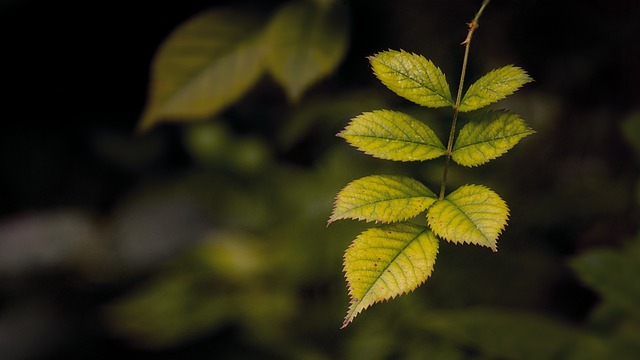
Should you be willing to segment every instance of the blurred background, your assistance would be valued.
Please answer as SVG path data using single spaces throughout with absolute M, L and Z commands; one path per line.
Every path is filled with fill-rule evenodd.
M 640 2 L 625 0 L 562 2 L 547 0 L 492 0 L 473 39 L 468 77 L 471 82 L 492 69 L 512 63 L 527 70 L 535 81 L 496 105 L 518 112 L 538 134 L 528 137 L 506 155 L 479 168 L 452 168 L 449 188 L 471 182 L 489 186 L 505 199 L 512 210 L 509 224 L 499 241 L 499 252 L 442 242 L 433 276 L 414 293 L 369 308 L 346 329 L 339 330 L 349 301 L 342 271 L 342 254 L 354 237 L 370 225 L 344 220 L 326 226 L 335 194 L 350 181 L 369 174 L 389 173 L 410 175 L 437 189 L 442 170 L 442 161 L 398 164 L 365 156 L 334 135 L 362 111 L 386 108 L 408 112 L 429 124 L 444 140 L 450 122 L 447 111 L 423 109 L 394 95 L 372 75 L 366 56 L 388 49 L 402 49 L 423 55 L 442 68 L 456 89 L 467 23 L 480 6 L 480 0 L 318 1 L 220 1 L 190 0 L 161 2 L 4 0 L 0 2 L 4 97 L 0 137 L 0 359 L 111 359 L 123 356 L 152 359 L 630 359 L 640 352 L 640 51 Z M 207 85 L 192 85 L 196 72 L 213 69 Z M 166 99 L 167 91 L 187 92 L 178 105 Z M 285 57 L 292 49 L 306 48 L 308 58 Z

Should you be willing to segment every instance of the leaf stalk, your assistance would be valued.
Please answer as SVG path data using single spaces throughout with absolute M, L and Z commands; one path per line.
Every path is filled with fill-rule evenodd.
M 461 44 L 465 46 L 465 48 L 459 85 L 453 110 L 454 110 L 451 127 L 447 144 L 445 163 L 439 198 L 441 200 L 445 198 L 446 184 L 450 162 L 451 160 L 458 114 L 462 98 L 464 83 L 472 37 L 475 31 L 479 26 L 479 19 L 490 0 L 484 0 L 480 8 L 473 19 L 468 25 L 468 32 L 466 38 Z

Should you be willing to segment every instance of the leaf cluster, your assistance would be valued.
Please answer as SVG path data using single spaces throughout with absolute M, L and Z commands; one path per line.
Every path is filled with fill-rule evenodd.
M 153 59 L 148 101 L 139 124 L 139 130 L 147 130 L 162 121 L 190 121 L 204 119 L 213 115 L 235 102 L 251 89 L 266 72 L 284 88 L 289 99 L 295 102 L 312 85 L 332 72 L 338 65 L 346 53 L 349 35 L 348 18 L 345 4 L 339 1 L 294 0 L 282 5 L 271 14 L 250 12 L 243 8 L 216 8 L 202 12 L 180 26 L 165 40 Z
M 342 219 L 362 220 L 380 224 L 361 233 L 344 254 L 344 266 L 351 302 L 343 327 L 349 324 L 358 313 L 375 303 L 412 291 L 424 282 L 432 274 L 440 239 L 455 243 L 466 243 L 484 246 L 497 252 L 497 239 L 506 226 L 509 210 L 505 201 L 491 189 L 481 185 L 464 185 L 445 196 L 444 190 L 449 159 L 462 166 L 473 167 L 484 164 L 503 155 L 525 137 L 534 133 L 518 115 L 507 110 L 476 111 L 505 98 L 533 79 L 522 69 L 511 65 L 491 71 L 469 86 L 464 95 L 454 100 L 444 73 L 431 61 L 420 55 L 403 51 L 390 50 L 378 53 L 368 58 L 375 76 L 394 93 L 421 106 L 432 108 L 450 107 L 454 113 L 448 145 L 444 144 L 428 124 L 405 113 L 386 109 L 365 112 L 355 117 L 338 135 L 359 150 L 376 158 L 395 161 L 426 161 L 446 157 L 445 170 L 439 197 L 422 182 L 409 177 L 394 175 L 371 175 L 352 181 L 338 193 L 329 223 Z M 464 125 L 456 135 L 455 126 L 458 113 L 469 113 Z M 424 221 L 418 222 L 411 220 L 426 212 Z

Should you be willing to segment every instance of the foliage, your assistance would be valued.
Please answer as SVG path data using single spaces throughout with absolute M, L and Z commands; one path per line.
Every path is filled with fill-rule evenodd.
M 438 202 L 442 168 L 423 161 L 446 158 L 449 104 L 434 111 L 384 91 L 363 65 L 367 55 L 391 45 L 425 53 L 449 75 L 461 33 L 456 30 L 472 2 L 348 2 L 337 0 L 221 1 L 177 28 L 158 49 L 152 65 L 157 69 L 163 49 L 170 44 L 201 69 L 208 62 L 217 77 L 206 71 L 193 84 L 225 85 L 227 92 L 179 85 L 190 72 L 188 62 L 164 62 L 164 76 L 152 69 L 151 79 L 163 79 L 184 90 L 184 113 L 165 116 L 151 109 L 156 85 L 150 83 L 148 110 L 159 116 L 141 134 L 131 134 L 141 107 L 151 52 L 173 27 L 198 10 L 203 2 L 158 3 L 150 17 L 148 7 L 133 3 L 126 8 L 103 6 L 78 18 L 71 4 L 10 1 L 2 5 L 7 29 L 38 25 L 7 42 L 9 69 L 7 87 L 14 89 L 2 133 L 3 201 L 5 218 L 0 219 L 0 334 L 0 357 L 4 360 L 66 358 L 243 359 L 635 359 L 640 351 L 640 322 L 637 315 L 638 208 L 640 204 L 638 114 L 633 66 L 638 55 L 628 51 L 638 25 L 607 12 L 589 27 L 582 27 L 574 5 L 531 2 L 516 6 L 501 4 L 476 41 L 484 48 L 469 71 L 469 78 L 483 78 L 477 71 L 525 61 L 525 68 L 536 75 L 536 88 L 498 103 L 514 111 L 480 109 L 461 113 L 450 157 L 458 166 L 450 166 L 442 210 L 464 203 L 456 218 L 477 215 L 464 196 L 470 189 L 495 188 L 509 203 L 510 224 L 500 243 L 500 257 L 479 246 L 455 246 L 430 232 L 426 209 Z M 346 56 L 328 77 L 301 76 L 278 79 L 268 63 L 276 39 L 267 39 L 279 14 L 296 12 L 307 21 L 292 21 L 288 36 L 301 36 L 321 22 L 304 9 L 327 7 L 335 18 L 333 43 L 348 42 Z M 369 309 L 365 320 L 338 331 L 348 291 L 341 285 L 341 255 L 351 238 L 364 239 L 346 252 L 361 251 L 383 230 L 393 231 L 395 248 L 369 248 L 361 257 L 370 263 L 397 254 L 380 280 L 396 275 L 412 286 L 429 273 L 429 284 L 387 304 Z M 359 193 L 330 215 L 331 227 L 324 228 L 338 188 Z M 493 162 L 490 155 L 510 150 L 529 130 L 519 113 L 539 132 L 515 151 Z M 376 157 L 344 147 L 345 119 L 357 124 L 350 140 Z M 366 134 L 385 130 L 396 137 L 378 148 Z M 355 118 L 375 116 L 383 128 L 370 130 Z M 293 54 L 323 41 L 320 37 L 290 48 Z M 59 88 L 42 98 L 36 90 L 53 83 Z M 597 36 L 622 23 L 627 25 L 607 39 Z M 349 7 L 347 28 L 338 26 L 345 5 Z M 93 41 L 75 44 L 78 28 Z M 192 35 L 173 38 L 193 21 Z M 584 15 L 599 9 L 588 3 L 577 10 Z M 442 94 L 444 83 L 421 81 Z M 576 41 L 575 28 L 586 30 L 584 41 Z M 42 49 L 61 56 L 48 57 L 42 68 Z M 417 271 L 402 277 L 410 259 Z M 328 75 L 321 62 L 312 73 Z M 288 70 L 299 70 L 312 63 L 299 62 Z M 307 86 L 293 99 L 293 86 Z M 223 52 L 200 51 L 217 44 Z M 215 23 L 197 22 L 206 13 Z M 628 3 L 624 15 L 640 8 Z M 261 53 L 253 60 L 239 55 Z M 365 221 L 339 221 L 334 216 Z
M 190 121 L 206 119 L 218 113 L 236 101 L 253 87 L 266 70 L 283 87 L 292 101 L 296 101 L 306 89 L 333 71 L 345 55 L 348 36 L 347 16 L 344 4 L 338 1 L 321 1 L 299 0 L 285 3 L 269 17 L 239 8 L 218 8 L 202 12 L 175 30 L 158 51 L 153 61 L 148 103 L 139 124 L 139 130 L 147 130 L 161 121 Z
M 570 359 L 634 359 L 640 351 L 640 288 L 637 280 L 640 275 L 640 231 L 636 232 L 635 238 L 628 239 L 621 248 L 606 247 L 587 251 L 573 257 L 569 262 L 569 266 L 580 281 L 599 296 L 595 307 L 588 316 L 585 326 L 579 327 L 542 314 L 515 310 L 482 308 L 478 307 L 458 310 L 426 311 L 420 328 L 466 347 L 470 347 L 492 358 L 519 359 L 549 359 L 553 358 Z M 640 143 L 635 127 L 639 124 L 637 114 L 632 114 L 621 125 L 622 133 L 632 147 L 638 147 Z M 640 205 L 640 197 L 635 202 Z
M 587 328 L 582 328 L 550 317 L 528 312 L 504 309 L 474 308 L 451 310 L 427 311 L 419 328 L 465 346 L 469 346 L 492 358 L 519 359 L 602 359 L 606 358 L 633 359 L 640 350 L 640 315 L 638 311 L 639 297 L 640 293 L 635 281 L 640 275 L 640 269 L 638 265 L 640 258 L 640 236 L 622 249 L 605 249 L 589 251 L 572 259 L 571 266 L 580 279 L 596 291 L 603 300 L 591 314 Z
M 347 326 L 358 313 L 375 303 L 412 291 L 431 275 L 438 250 L 438 237 L 454 243 L 467 243 L 485 246 L 497 252 L 497 239 L 506 226 L 509 209 L 499 195 L 486 187 L 477 185 L 462 186 L 445 197 L 446 178 L 450 159 L 464 166 L 477 166 L 499 157 L 533 132 L 519 116 L 505 110 L 481 112 L 472 116 L 455 138 L 457 113 L 477 110 L 504 98 L 532 80 L 520 67 L 508 66 L 492 71 L 473 83 L 462 97 L 462 90 L 471 39 L 479 18 L 488 2 L 486 0 L 469 27 L 465 54 L 457 99 L 453 100 L 445 75 L 433 62 L 413 53 L 392 50 L 381 52 L 369 58 L 375 76 L 394 93 L 419 105 L 432 108 L 453 107 L 453 117 L 448 144 L 446 148 L 429 126 L 405 113 L 386 110 L 368 112 L 356 117 L 338 136 L 365 153 L 381 159 L 400 161 L 424 161 L 446 156 L 446 162 L 439 197 L 416 179 L 386 176 L 368 176 L 352 182 L 338 193 L 329 223 L 346 218 L 379 222 L 400 222 L 399 224 L 370 229 L 359 235 L 345 253 L 344 266 L 352 304 L 342 326 Z M 419 226 L 405 221 L 416 216 L 426 210 L 426 226 Z M 380 249 L 385 249 L 389 252 L 379 256 Z

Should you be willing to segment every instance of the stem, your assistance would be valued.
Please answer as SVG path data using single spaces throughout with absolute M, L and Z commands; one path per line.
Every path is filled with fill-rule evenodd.
M 479 19 L 490 0 L 484 0 L 479 10 L 472 21 L 468 25 L 469 30 L 466 38 L 462 44 L 465 48 L 460 79 L 455 103 L 453 107 L 454 112 L 447 145 L 444 170 L 439 197 L 440 200 L 444 199 L 449 165 L 450 164 L 458 114 L 462 96 L 465 77 L 469 54 L 470 46 L 473 34 L 479 25 L 478 23 Z

